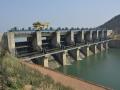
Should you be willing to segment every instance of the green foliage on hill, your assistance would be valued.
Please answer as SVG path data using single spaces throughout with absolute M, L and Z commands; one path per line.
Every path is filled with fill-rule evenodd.
M 31 88 L 31 90 L 37 90 L 39 87 L 39 90 L 71 90 L 71 88 L 67 87 L 65 87 L 59 83 L 55 83 L 49 76 L 44 75 L 40 73 L 35 70 L 29 68 L 18 61 L 19 60 L 14 57 L 8 54 L 1 54 L 0 59 L 0 66 L 1 64 L 0 75 L 2 80 L 2 84 L 3 84 L 5 90 L 26 90 L 24 89 L 28 88 L 28 90 Z
M 104 28 L 112 30 L 116 33 L 120 33 L 120 15 L 118 15 L 114 17 L 110 20 L 103 24 L 104 25 L 99 26 L 99 28 Z

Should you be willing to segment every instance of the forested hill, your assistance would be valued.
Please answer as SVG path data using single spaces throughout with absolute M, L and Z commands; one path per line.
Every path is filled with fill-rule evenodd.
M 115 33 L 120 33 L 120 15 L 118 15 L 114 17 L 110 20 L 103 24 L 104 25 L 99 26 L 99 28 L 104 28 L 113 30 Z

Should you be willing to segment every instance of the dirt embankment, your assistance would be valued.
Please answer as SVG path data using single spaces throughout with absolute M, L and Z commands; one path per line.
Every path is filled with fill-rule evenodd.
M 32 64 L 24 62 L 22 63 L 24 64 L 31 68 L 35 69 L 40 72 L 44 74 L 45 75 L 47 75 L 51 77 L 51 79 L 52 77 L 54 81 L 55 79 L 55 81 L 60 83 L 64 85 L 64 86 L 68 86 L 74 89 L 75 90 L 109 90 L 106 88 L 101 86 L 95 85 L 91 83 L 88 83 L 82 80 L 79 80 L 75 78 L 61 74 L 62 73 L 57 72 L 44 68 L 37 65 Z

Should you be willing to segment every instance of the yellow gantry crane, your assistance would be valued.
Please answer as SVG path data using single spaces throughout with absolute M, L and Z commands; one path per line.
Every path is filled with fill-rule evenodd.
M 50 23 L 46 23 L 37 22 L 33 23 L 33 28 L 34 26 L 35 30 L 42 30 L 48 28 L 49 24 Z

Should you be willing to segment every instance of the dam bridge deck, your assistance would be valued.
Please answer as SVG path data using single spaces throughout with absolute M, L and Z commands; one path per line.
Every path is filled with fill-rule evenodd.
M 74 50 L 75 49 L 79 49 L 85 47 L 89 47 L 93 45 L 99 45 L 97 44 L 108 42 L 112 40 L 113 39 L 109 39 L 107 40 L 96 42 L 92 43 L 94 42 L 85 44 L 79 44 L 68 46 L 64 46 L 64 49 L 57 48 L 46 50 L 46 52 L 39 52 L 39 51 L 28 53 L 22 55 L 18 55 L 18 57 L 26 61 L 30 61 L 29 60 L 41 57 L 45 57 L 45 56 L 59 53 L 66 51 Z

